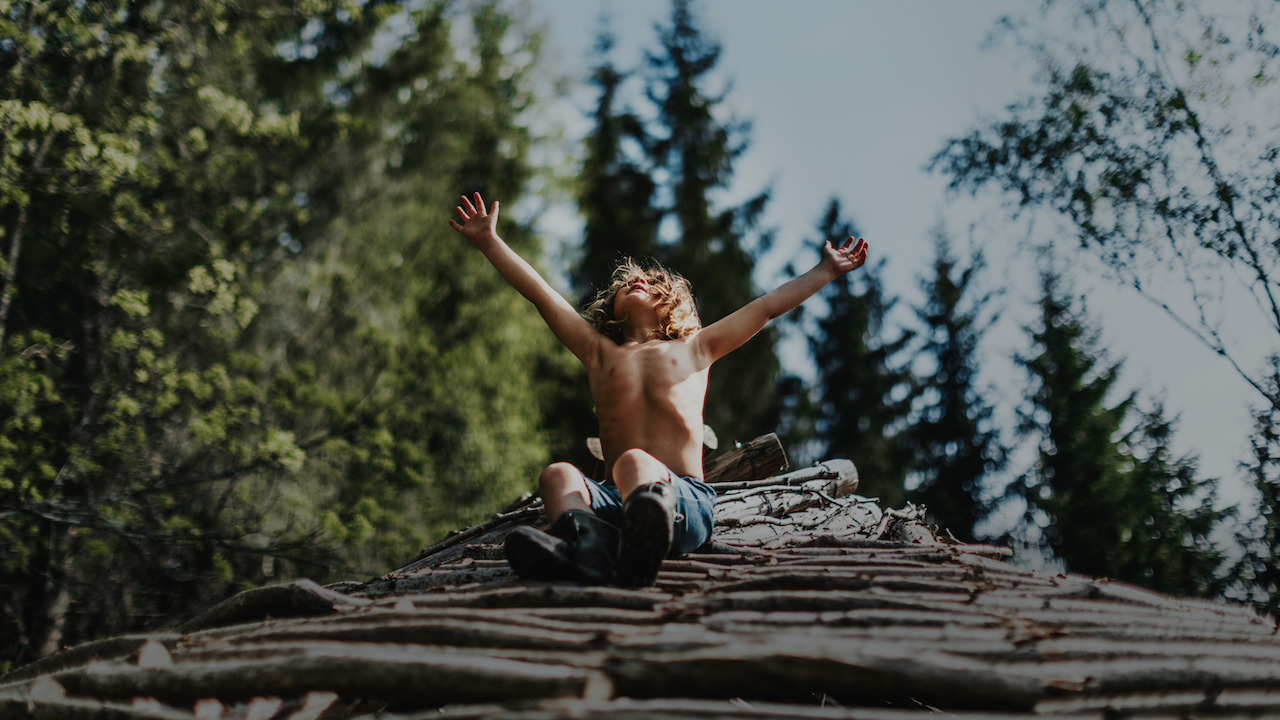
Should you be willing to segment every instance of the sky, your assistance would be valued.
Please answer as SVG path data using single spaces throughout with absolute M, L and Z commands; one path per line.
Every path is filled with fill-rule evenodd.
M 919 297 L 919 283 L 931 263 L 933 230 L 942 225 L 962 252 L 971 240 L 988 256 L 988 282 L 1006 290 L 1000 323 L 989 335 L 983 364 L 995 404 L 1008 410 L 1021 401 L 1023 372 L 1011 361 L 1014 353 L 1027 351 L 1024 327 L 1034 319 L 1035 262 L 1018 244 L 1017 230 L 991 201 L 947 194 L 943 177 L 924 168 L 946 139 L 963 134 L 1033 90 L 1030 62 L 1010 44 L 987 42 L 1000 16 L 1035 9 L 1027 0 L 905 0 L 878 2 L 855 0 L 700 0 L 694 4 L 703 29 L 723 44 L 717 78 L 729 83 L 726 108 L 752 124 L 749 149 L 735 166 L 735 182 L 723 201 L 741 200 L 767 188 L 773 193 L 763 224 L 776 230 L 775 248 L 759 262 L 757 282 L 764 290 L 784 279 L 780 270 L 790 262 L 802 269 L 817 261 L 817 249 L 804 244 L 830 198 L 836 197 L 870 245 L 873 257 L 886 257 L 885 286 L 911 304 Z M 1231 369 L 1155 308 L 1086 268 L 1077 290 L 1087 295 L 1089 315 L 1102 322 L 1102 343 L 1113 359 L 1125 359 L 1120 385 L 1162 398 L 1169 413 L 1180 416 L 1177 446 L 1200 457 L 1203 474 L 1222 479 L 1224 500 L 1233 504 L 1248 499 L 1236 464 L 1245 454 L 1252 391 Z M 644 51 L 657 47 L 656 23 L 666 26 L 670 8 L 668 0 L 529 0 L 531 19 L 545 25 L 543 61 L 549 69 L 575 79 L 585 78 L 602 9 L 609 11 L 617 41 L 613 59 L 620 68 L 640 68 Z M 595 95 L 583 85 L 556 112 L 569 138 L 586 134 Z M 546 216 L 541 229 L 551 242 L 576 243 L 579 226 L 563 210 Z

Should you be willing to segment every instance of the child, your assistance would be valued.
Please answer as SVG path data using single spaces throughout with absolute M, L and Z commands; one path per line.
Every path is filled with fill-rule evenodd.
M 710 365 L 760 331 L 771 320 L 791 310 L 835 278 L 866 263 L 867 242 L 851 237 L 838 247 L 827 242 L 815 267 L 706 327 L 701 327 L 687 281 L 661 267 L 642 268 L 628 261 L 614 272 L 611 285 L 590 304 L 583 317 L 495 233 L 500 203 L 488 210 L 479 192 L 456 208 L 463 223 L 450 219 L 450 225 L 475 246 L 516 290 L 533 303 L 556 337 L 584 364 L 597 415 L 606 476 L 599 482 L 589 479 L 571 463 L 553 463 L 542 472 L 538 485 L 551 525 L 549 534 L 523 526 L 508 535 L 504 549 L 515 572 L 525 579 L 570 580 L 637 587 L 652 584 L 664 557 L 693 551 L 711 537 L 715 492 L 702 479 L 703 410 Z

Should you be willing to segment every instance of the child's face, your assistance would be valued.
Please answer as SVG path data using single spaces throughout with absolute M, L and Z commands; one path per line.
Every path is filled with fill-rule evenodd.
M 632 313 L 639 309 L 644 308 L 659 314 L 660 299 L 658 291 L 641 275 L 631 279 L 619 289 L 614 298 L 614 317 L 620 320 L 624 320 Z

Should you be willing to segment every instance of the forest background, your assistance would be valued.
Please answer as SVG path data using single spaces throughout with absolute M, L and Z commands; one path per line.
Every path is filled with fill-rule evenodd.
M 709 322 L 816 259 L 817 243 L 858 233 L 859 199 L 812 186 L 784 209 L 789 237 L 774 226 L 773 188 L 738 175 L 753 141 L 714 30 L 697 2 L 663 3 L 638 59 L 613 45 L 617 21 L 594 21 L 591 55 L 568 68 L 548 62 L 537 11 L 509 2 L 0 2 L 0 648 L 0 671 L 94 637 L 167 625 L 241 589 L 304 575 L 322 581 L 381 574 L 444 533 L 502 509 L 553 459 L 589 463 L 582 440 L 595 429 L 581 373 L 536 316 L 445 224 L 459 193 L 479 190 L 505 204 L 503 237 L 581 301 L 622 255 L 660 258 L 689 277 Z M 950 133 L 917 138 L 919 163 L 955 192 L 921 239 L 870 238 L 883 260 L 838 283 L 717 366 L 706 412 L 724 443 L 777 429 L 796 463 L 845 456 L 859 465 L 863 491 L 890 507 L 917 501 L 950 533 L 1015 545 L 1018 561 L 1119 578 L 1165 591 L 1232 598 L 1277 610 L 1275 503 L 1280 482 L 1280 280 L 1277 4 L 1136 1 L 1032 4 L 994 28 L 1028 72 L 1018 100 L 978 115 L 957 109 Z M 1196 407 L 1239 430 L 1211 475 L 1197 459 L 1204 432 L 1187 438 L 1150 375 L 1132 378 L 1100 329 L 1138 307 L 1169 327 L 1170 347 L 1218 357 L 1214 374 L 1246 388 L 1243 401 Z M 886 176 L 855 116 L 814 175 Z M 828 50 L 818 75 L 894 72 L 853 44 Z

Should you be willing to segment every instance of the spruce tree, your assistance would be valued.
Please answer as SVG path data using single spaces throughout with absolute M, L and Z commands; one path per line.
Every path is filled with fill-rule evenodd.
M 1261 610 L 1274 616 L 1280 613 L 1280 535 L 1280 426 L 1280 406 L 1268 403 L 1254 409 L 1254 428 L 1250 438 L 1250 456 L 1243 466 L 1250 484 L 1257 495 L 1257 513 L 1247 518 L 1237 540 L 1246 551 L 1231 575 L 1243 584 L 1243 594 Z M 1270 356 L 1266 388 L 1272 397 L 1280 397 L 1280 356 Z
M 1132 460 L 1126 476 L 1129 493 L 1125 506 L 1130 529 L 1116 561 L 1116 576 L 1164 593 L 1204 596 L 1221 594 L 1223 583 L 1221 568 L 1225 556 L 1210 536 L 1233 511 L 1216 509 L 1217 480 L 1200 476 L 1195 456 L 1176 454 L 1172 447 L 1177 421 L 1167 417 L 1161 403 L 1138 414 L 1136 426 L 1125 439 L 1123 447 Z
M 1023 414 L 1022 431 L 1041 448 L 1036 466 L 1009 488 L 1026 503 L 1029 524 L 1042 523 L 1042 544 L 1072 571 L 1113 578 L 1181 594 L 1205 593 L 1221 556 L 1207 538 L 1222 516 L 1212 508 L 1216 482 L 1198 478 L 1193 457 L 1175 457 L 1169 448 L 1173 427 L 1159 408 L 1129 423 L 1137 399 L 1131 394 L 1114 401 L 1107 400 L 1118 379 L 1120 363 L 1106 364 L 1098 337 L 1056 276 L 1046 272 L 1042 277 L 1041 319 L 1031 333 L 1037 354 L 1019 359 L 1033 379 L 1032 405 Z
M 673 220 L 678 237 L 659 248 L 659 259 L 690 280 L 703 324 L 714 322 L 752 300 L 758 294 L 752 278 L 756 252 L 766 249 L 767 238 L 756 234 L 756 225 L 769 197 L 763 193 L 734 208 L 718 209 L 713 202 L 713 196 L 731 185 L 735 162 L 745 149 L 746 124 L 718 119 L 725 96 L 709 94 L 707 86 L 720 57 L 721 46 L 700 28 L 690 0 L 673 0 L 669 26 L 660 28 L 660 52 L 647 54 L 650 77 L 649 97 L 657 108 L 658 137 L 650 145 L 654 165 L 670 175 L 662 196 L 669 200 L 663 216 Z M 755 338 L 717 363 L 711 374 L 705 416 L 722 440 L 744 441 L 776 428 L 780 414 L 776 391 L 781 366 L 775 354 L 776 330 L 767 327 Z
M 657 185 L 645 164 L 651 143 L 643 120 L 621 102 L 621 93 L 630 74 L 617 69 L 613 62 L 614 35 L 604 27 L 597 36 L 591 82 L 598 94 L 592 129 L 586 140 L 586 153 L 581 170 L 578 205 L 585 222 L 581 256 L 570 277 L 582 301 L 590 300 L 599 288 L 606 286 L 612 272 L 622 258 L 644 259 L 656 256 L 658 226 L 661 214 L 656 206 Z
M 1134 398 L 1128 396 L 1108 405 L 1108 397 L 1117 380 L 1120 364 L 1105 365 L 1096 332 L 1076 313 L 1057 276 L 1046 272 L 1042 277 L 1039 325 L 1029 331 L 1037 355 L 1018 358 L 1032 379 L 1031 405 L 1021 412 L 1020 430 L 1040 447 L 1036 467 L 1008 488 L 1026 502 L 1028 513 L 1039 510 L 1044 517 L 1042 544 L 1073 571 L 1114 577 L 1114 565 L 1106 560 L 1121 543 L 1125 528 L 1119 516 L 1122 502 L 1127 500 L 1123 479 L 1125 460 L 1118 445 L 1124 419 Z
M 973 540 L 973 526 L 986 515 L 987 509 L 983 496 L 984 480 L 1004 467 L 1005 451 L 992 421 L 993 408 L 977 387 L 979 345 L 985 331 L 995 319 L 987 311 L 992 295 L 976 295 L 978 278 L 985 267 L 980 253 L 962 268 L 941 228 L 935 236 L 934 274 L 923 281 L 924 303 L 915 311 L 925 330 L 917 356 L 924 356 L 933 371 L 919 380 L 919 402 L 914 420 L 905 437 L 914 454 L 914 470 L 921 482 L 909 495 L 911 501 L 925 505 L 932 521 L 964 541 Z
M 874 265 L 836 279 L 816 295 L 827 308 L 810 337 L 810 348 L 818 375 L 815 389 L 815 429 L 822 458 L 846 458 L 853 461 L 859 472 L 861 493 L 878 497 L 884 507 L 900 507 L 906 498 L 904 485 L 911 458 L 903 433 L 910 407 L 913 380 L 903 356 L 914 335 L 907 330 L 888 340 L 884 336 L 889 329 L 887 317 L 897 300 L 886 295 L 880 281 L 884 259 Z M 832 199 L 818 225 L 819 242 L 841 242 L 856 232 L 851 222 L 842 219 L 839 201 Z

